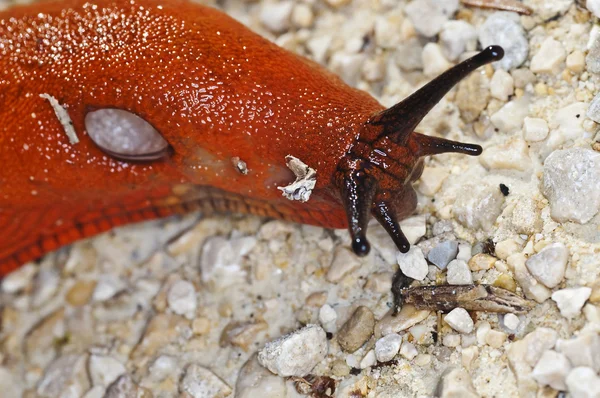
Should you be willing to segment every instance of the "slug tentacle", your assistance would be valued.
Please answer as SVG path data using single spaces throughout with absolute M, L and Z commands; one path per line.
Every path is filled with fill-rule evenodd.
M 366 238 L 366 231 L 369 211 L 387 231 L 400 251 L 404 253 L 409 250 L 410 244 L 399 225 L 399 220 L 411 214 L 416 209 L 417 199 L 411 183 L 420 177 L 423 167 L 420 157 L 451 152 L 477 156 L 483 151 L 480 145 L 463 143 L 416 133 L 414 130 L 427 113 L 432 109 L 455 84 L 479 67 L 502 58 L 505 52 L 498 46 L 489 46 L 478 54 L 448 70 L 396 105 L 371 117 L 359 132 L 358 136 L 346 154 L 339 162 L 333 179 L 340 192 L 346 212 L 354 253 L 363 256 L 369 253 L 370 246 Z

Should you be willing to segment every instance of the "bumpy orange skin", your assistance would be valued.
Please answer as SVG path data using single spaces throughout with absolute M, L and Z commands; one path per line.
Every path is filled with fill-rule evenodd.
M 26 262 L 70 242 L 125 223 L 159 217 L 196 208 L 254 213 L 332 228 L 347 227 L 346 215 L 332 177 L 337 165 L 368 118 L 384 108 L 365 92 L 350 88 L 339 79 L 316 64 L 275 46 L 217 10 L 179 0 L 66 0 L 15 8 L 0 14 L 0 198 L 0 277 Z M 172 147 L 174 153 L 165 159 L 144 164 L 120 162 L 103 153 L 85 133 L 84 117 L 89 110 L 108 107 L 129 110 L 154 125 Z M 283 198 L 277 188 L 295 180 L 285 163 L 285 155 L 293 155 L 317 170 L 317 185 L 309 202 L 303 204 Z M 50 104 L 39 94 L 50 94 L 66 107 L 81 142 L 71 145 Z M 235 156 L 246 162 L 249 173 L 243 176 L 230 161 Z

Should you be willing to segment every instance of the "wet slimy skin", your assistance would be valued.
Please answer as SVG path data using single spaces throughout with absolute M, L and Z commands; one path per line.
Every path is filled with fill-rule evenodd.
M 445 73 L 401 103 L 387 110 L 368 94 L 352 88 L 315 63 L 277 47 L 217 10 L 180 0 L 85 1 L 67 0 L 14 8 L 0 14 L 0 160 L 0 276 L 63 245 L 120 225 L 194 210 L 249 213 L 331 228 L 350 228 L 353 250 L 361 256 L 369 252 L 365 228 L 371 213 L 384 225 L 402 252 L 410 247 L 397 222 L 414 211 L 417 202 L 411 184 L 422 172 L 421 156 L 445 152 L 480 154 L 481 147 L 413 133 L 415 126 L 455 83 L 477 67 L 502 57 L 502 49 L 493 46 Z M 136 115 L 156 129 L 169 147 L 159 155 L 137 159 L 102 149 L 87 133 L 86 115 L 102 109 L 118 109 Z M 286 199 L 277 187 L 289 185 L 296 177 L 285 164 L 288 154 L 316 170 L 316 184 L 307 203 Z M 50 96 L 67 112 L 70 122 L 58 117 Z M 68 133 L 71 122 L 77 139 Z

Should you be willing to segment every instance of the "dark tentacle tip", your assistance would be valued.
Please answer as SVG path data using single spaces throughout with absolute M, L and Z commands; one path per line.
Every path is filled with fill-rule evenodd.
M 410 249 L 410 244 L 406 243 L 408 244 L 397 245 L 398 250 L 402 253 L 407 253 Z
M 358 237 L 353 240 L 352 245 L 352 249 L 357 256 L 363 257 L 367 255 L 370 251 L 370 245 L 367 239 Z
M 497 45 L 491 45 L 486 48 L 483 52 L 491 59 L 489 60 L 497 61 L 501 60 L 504 56 L 504 50 L 501 46 Z
M 483 148 L 479 145 L 472 145 L 472 151 L 467 155 L 474 156 L 478 156 L 482 154 Z

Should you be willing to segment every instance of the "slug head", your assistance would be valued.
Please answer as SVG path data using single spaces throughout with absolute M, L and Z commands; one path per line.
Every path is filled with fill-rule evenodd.
M 423 168 L 421 160 L 423 156 L 452 152 L 476 156 L 482 153 L 481 145 L 467 144 L 424 135 L 414 132 L 418 124 L 452 87 L 477 68 L 488 63 L 500 60 L 505 53 L 500 46 L 489 46 L 481 52 L 448 70 L 396 105 L 373 116 L 365 123 L 347 154 L 339 162 L 334 178 L 341 195 L 346 212 L 352 241 L 352 249 L 359 257 L 369 253 L 370 246 L 366 236 L 367 225 L 371 213 L 387 231 L 400 251 L 404 253 L 411 247 L 397 222 L 412 213 L 416 207 L 416 195 L 411 183 L 419 178 Z

